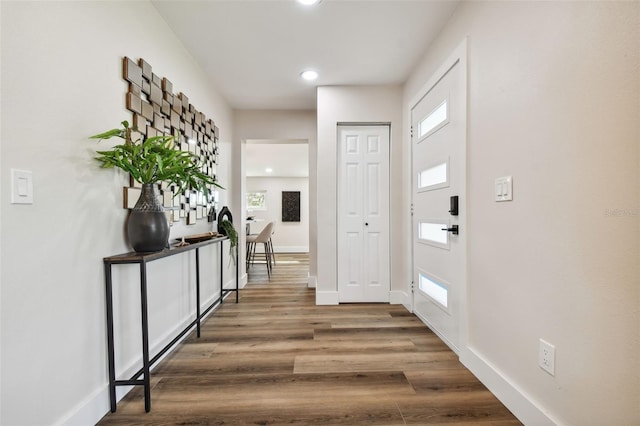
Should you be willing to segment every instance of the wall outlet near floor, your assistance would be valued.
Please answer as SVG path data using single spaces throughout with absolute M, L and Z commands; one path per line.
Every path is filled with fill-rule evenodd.
M 555 377 L 555 346 L 547 342 L 540 338 L 539 343 L 539 351 L 538 362 L 540 367 L 551 375 Z

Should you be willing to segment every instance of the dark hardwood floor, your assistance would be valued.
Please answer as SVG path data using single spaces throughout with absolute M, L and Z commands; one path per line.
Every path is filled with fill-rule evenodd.
M 239 305 L 228 301 L 205 322 L 200 340 L 193 334 L 152 372 L 152 411 L 145 414 L 141 389 L 133 390 L 120 402 L 116 413 L 106 415 L 98 425 L 402 425 L 406 424 L 487 425 L 518 425 L 522 424 L 457 360 L 456 356 L 419 320 L 401 306 L 382 304 L 353 304 L 334 306 L 316 306 L 314 291 L 306 288 L 308 257 L 300 254 L 278 254 L 272 277 L 268 281 L 265 265 L 256 264 L 250 269 L 249 284 L 241 291 Z

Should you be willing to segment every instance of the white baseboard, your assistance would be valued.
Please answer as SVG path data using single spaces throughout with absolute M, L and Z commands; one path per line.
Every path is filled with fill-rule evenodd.
M 407 306 L 408 298 L 409 297 L 407 293 L 403 291 L 390 291 L 390 304 L 401 304 Z
M 234 273 L 234 277 L 230 279 L 225 282 L 224 287 L 225 290 L 230 289 L 235 289 L 236 284 L 235 281 L 235 275 Z M 241 274 L 239 277 L 238 288 L 240 288 L 240 289 L 244 287 L 243 281 L 243 277 Z M 246 276 L 246 273 L 243 275 Z
M 83 400 L 60 420 L 54 424 L 58 426 L 82 426 L 95 424 L 110 410 L 108 385 L 96 391 L 88 397 Z
M 309 253 L 309 246 L 276 246 L 274 245 L 273 249 L 276 255 L 279 253 Z M 256 247 L 256 253 L 264 253 L 264 249 L 263 245 L 258 244 Z
M 316 305 L 339 305 L 339 293 L 336 291 L 316 291 Z
M 248 281 L 248 274 L 245 272 L 244 271 L 240 277 L 240 283 L 239 285 L 241 289 L 245 287 L 247 285 Z
M 281 253 L 308 253 L 309 251 L 309 247 L 307 246 L 274 246 L 274 251 L 276 254 Z
M 317 286 L 317 278 L 316 276 L 308 275 L 308 282 L 307 287 L 310 288 L 316 288 Z
M 461 352 L 460 361 L 525 425 L 538 426 L 549 426 L 559 424 L 520 389 L 497 369 L 472 348 L 467 347 Z

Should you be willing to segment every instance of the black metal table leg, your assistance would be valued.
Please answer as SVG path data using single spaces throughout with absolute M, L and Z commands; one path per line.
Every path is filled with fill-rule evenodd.
M 235 279 L 236 281 L 235 285 L 236 299 L 236 303 L 240 302 L 239 301 L 239 265 L 238 261 L 239 259 L 239 252 L 238 245 L 236 245 L 235 250 L 236 264 Z
M 200 303 L 200 275 L 199 270 L 200 272 L 199 263 L 199 249 L 195 249 L 196 269 L 196 318 L 197 326 L 196 324 L 197 332 L 197 337 L 200 338 L 201 332 L 201 326 Z
M 223 300 L 224 289 L 223 272 L 223 267 L 224 261 L 223 263 L 224 252 L 223 247 L 224 249 L 224 243 L 221 243 L 220 246 L 220 265 L 219 263 L 220 269 L 220 296 L 219 303 L 222 304 Z
M 115 367 L 114 338 L 113 311 L 112 281 L 111 264 L 105 263 L 104 266 L 105 276 L 106 298 L 107 341 L 108 351 L 108 364 L 109 386 L 110 408 L 112 413 L 116 411 L 116 400 Z
M 143 378 L 144 386 L 145 408 L 145 412 L 150 412 L 151 407 L 150 390 L 150 370 L 149 353 L 148 318 L 147 291 L 146 262 L 142 261 L 140 265 L 141 303 L 142 340 L 143 364 Z

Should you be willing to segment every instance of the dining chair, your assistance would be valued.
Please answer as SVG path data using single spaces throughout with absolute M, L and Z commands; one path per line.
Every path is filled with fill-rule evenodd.
M 264 253 L 268 276 L 271 277 L 272 267 L 272 262 L 274 262 L 273 251 L 273 247 L 271 237 L 273 233 L 273 222 L 269 222 L 259 234 L 248 235 L 246 238 L 247 247 L 246 248 L 246 270 L 248 271 L 250 266 L 254 265 L 257 253 L 256 252 L 256 246 L 259 244 L 263 244 L 264 248 Z

